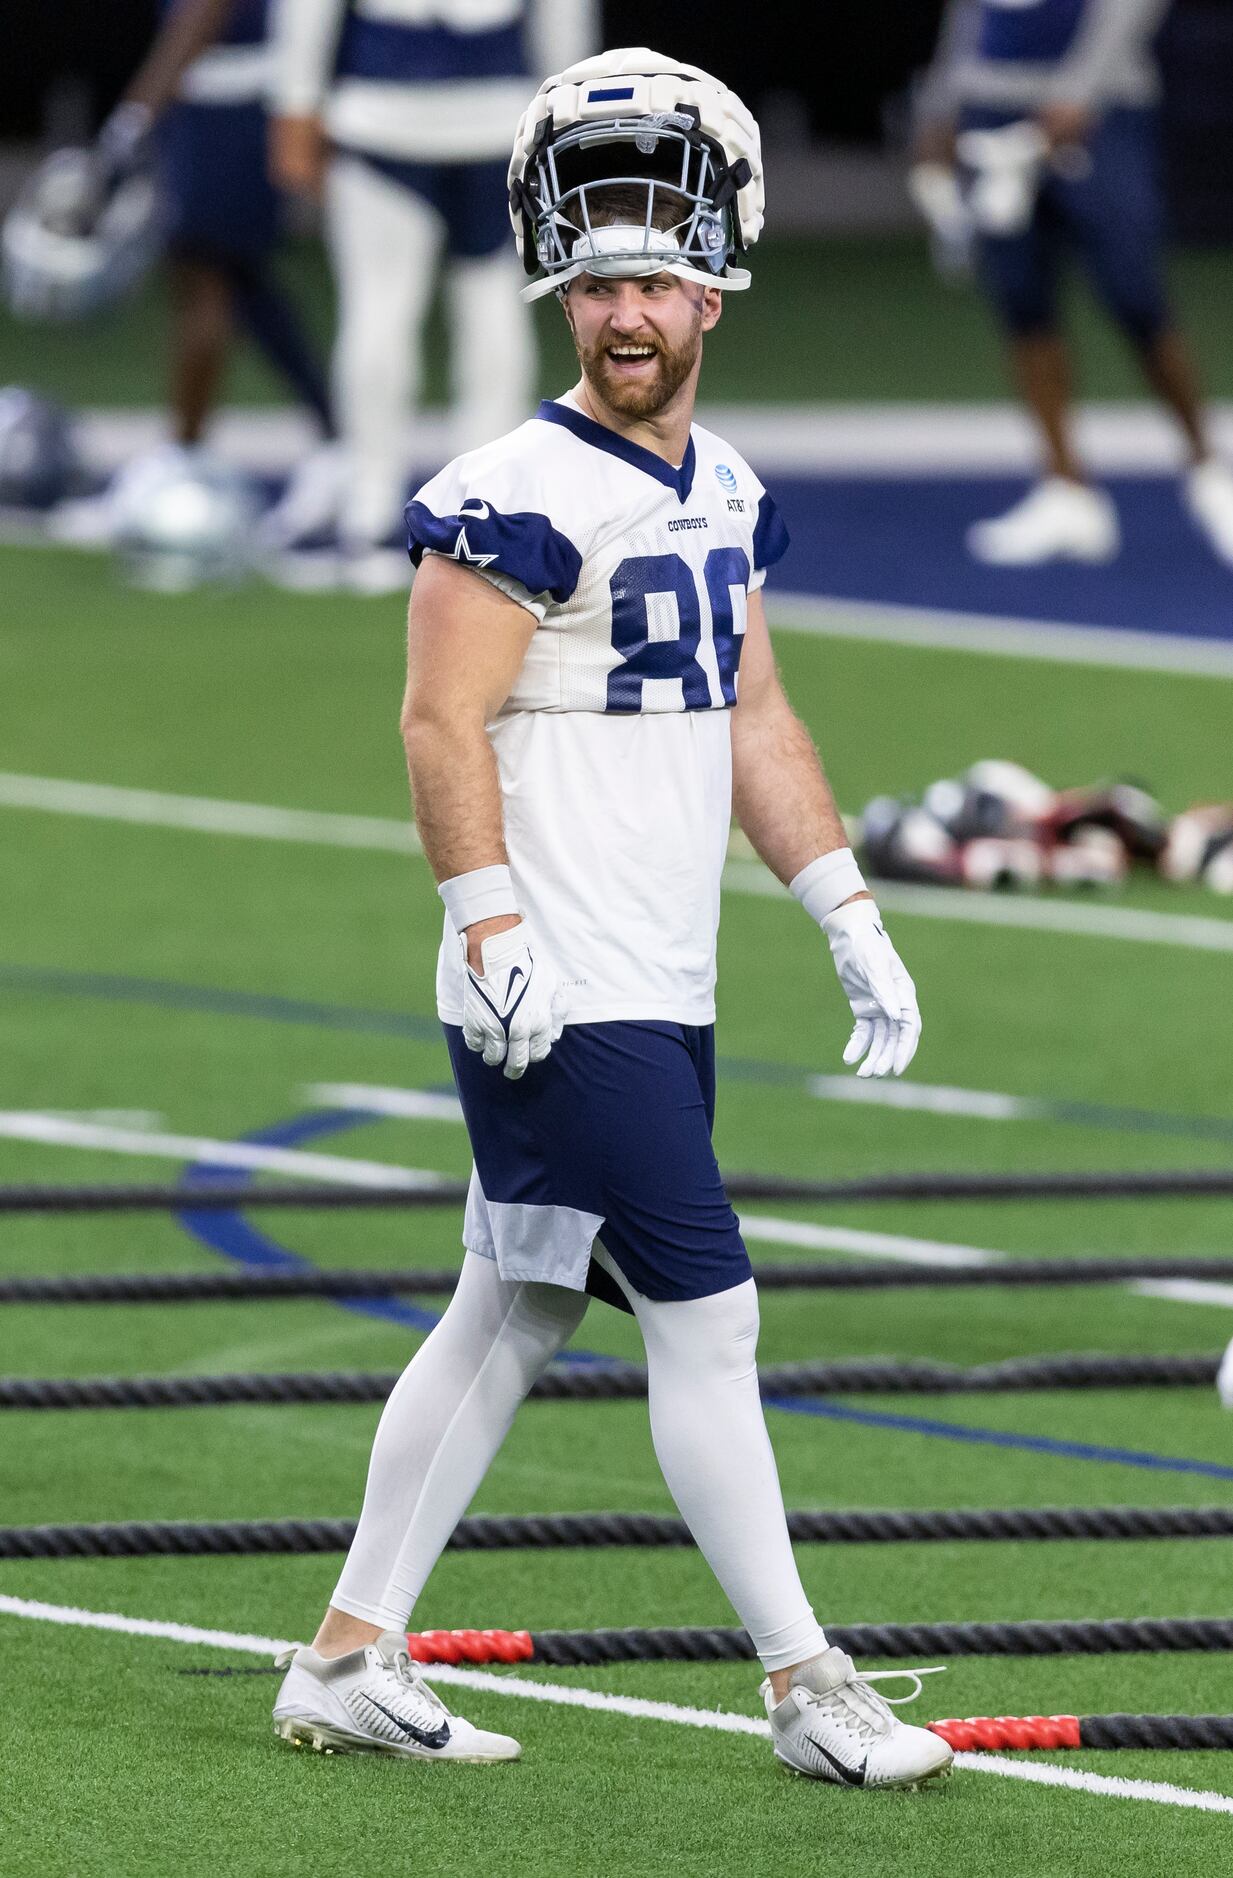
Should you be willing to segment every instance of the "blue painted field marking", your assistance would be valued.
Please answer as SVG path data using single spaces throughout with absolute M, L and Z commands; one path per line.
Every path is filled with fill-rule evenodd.
M 441 1045 L 440 1023 L 434 1018 L 404 1012 L 328 1004 L 279 996 L 114 974 L 81 973 L 53 968 L 0 965 L 0 988 L 97 999 L 396 1037 Z M 1164 1113 L 1114 1105 L 1041 1098 L 1024 1098 L 1032 1104 L 1031 1119 L 1068 1125 L 1233 1142 L 1233 1118 Z M 813 1072 L 789 1065 L 720 1055 L 716 1065 L 723 1079 L 795 1089 L 816 1098 Z
M 1041 1436 L 978 1428 L 892 1412 L 860 1409 L 821 1399 L 766 1398 L 765 1407 L 787 1413 L 850 1423 L 886 1431 L 917 1434 L 964 1443 L 1029 1451 L 1058 1457 L 1233 1481 L 1233 1466 Z M 313 1262 L 268 1239 L 237 1212 L 221 1212 L 184 1206 L 177 1218 L 200 1242 L 240 1263 L 254 1267 L 315 1270 Z M 248 1143 L 289 1147 L 377 1119 L 367 1111 L 337 1109 L 298 1116 L 243 1137 Z M 355 1297 L 324 1300 L 354 1313 L 427 1331 L 439 1321 L 437 1314 L 392 1299 Z M 201 1162 L 185 1171 L 183 1180 L 200 1186 L 215 1181 L 234 1184 L 237 1170 Z M 593 1351 L 565 1350 L 555 1361 L 580 1365 L 606 1364 L 618 1360 Z
M 199 1242 L 239 1264 L 252 1268 L 308 1271 L 316 1269 L 314 1262 L 276 1243 L 248 1221 L 239 1210 L 194 1209 L 186 1191 L 186 1203 L 176 1218 Z M 290 1147 L 373 1120 L 367 1112 L 335 1109 L 298 1116 L 244 1136 L 242 1140 L 254 1145 Z M 350 1312 L 422 1331 L 432 1330 L 438 1320 L 436 1314 L 394 1298 L 357 1296 L 334 1298 L 330 1302 Z M 201 1161 L 186 1168 L 181 1178 L 184 1187 L 246 1184 L 252 1179 L 251 1172 Z
M 885 1430 L 912 1433 L 964 1443 L 1030 1451 L 1065 1458 L 1233 1481 L 1233 1466 L 1064 1439 L 973 1427 L 893 1412 L 858 1409 L 824 1399 L 767 1399 L 766 1406 L 794 1414 L 822 1418 Z
M 178 1222 L 203 1245 L 250 1269 L 318 1270 L 313 1261 L 275 1242 L 250 1222 L 239 1209 L 194 1209 L 189 1203 L 177 1213 Z M 332 1109 L 300 1115 L 241 1137 L 250 1144 L 288 1147 L 382 1119 L 368 1110 Z M 439 1321 L 439 1314 L 392 1297 L 372 1297 L 357 1293 L 353 1296 L 333 1297 L 323 1301 L 359 1315 L 426 1332 L 431 1331 Z M 249 1184 L 252 1172 L 202 1161 L 185 1169 L 180 1179 L 191 1202 L 190 1187 Z M 579 1366 L 610 1363 L 616 1359 L 596 1353 L 566 1350 L 555 1360 Z

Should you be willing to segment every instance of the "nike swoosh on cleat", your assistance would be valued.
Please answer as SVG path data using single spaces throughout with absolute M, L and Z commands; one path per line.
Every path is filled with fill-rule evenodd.
M 833 1755 L 822 1743 L 812 1736 L 807 1735 L 803 1738 L 817 1749 L 845 1783 L 855 1786 L 864 1786 L 867 1764 L 867 1756 L 858 1769 L 853 1769 Z
M 444 1722 L 432 1730 L 422 1729 L 398 1716 L 365 1692 L 361 1691 L 365 1700 L 399 1728 L 409 1738 L 428 1749 L 442 1749 L 447 1745 L 451 1737 L 448 1724 Z

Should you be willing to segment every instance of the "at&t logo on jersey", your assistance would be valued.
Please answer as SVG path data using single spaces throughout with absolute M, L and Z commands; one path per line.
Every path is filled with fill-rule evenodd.
M 722 486 L 734 492 L 738 486 L 736 475 L 727 464 L 720 463 L 715 466 L 715 475 Z

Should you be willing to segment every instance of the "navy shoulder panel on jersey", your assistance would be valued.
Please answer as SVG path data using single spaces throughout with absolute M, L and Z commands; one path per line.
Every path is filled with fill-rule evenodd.
M 578 583 L 583 562 L 577 547 L 540 512 L 503 513 L 478 496 L 469 493 L 457 512 L 438 516 L 420 500 L 410 502 L 405 509 L 409 554 L 417 567 L 426 551 L 438 552 L 480 570 L 491 568 L 523 585 L 532 596 L 547 593 L 558 604 L 570 599 Z
M 778 508 L 769 494 L 764 492 L 760 500 L 753 535 L 753 556 L 755 569 L 765 570 L 781 559 L 790 544 L 789 534 Z

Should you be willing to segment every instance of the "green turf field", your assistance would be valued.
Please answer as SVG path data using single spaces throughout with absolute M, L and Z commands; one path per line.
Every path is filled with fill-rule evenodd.
M 245 1875 L 365 1868 L 456 1874 L 778 1874 L 857 1862 L 870 1873 L 1089 1876 L 1116 1868 L 1207 1875 L 1230 1843 L 1230 1816 L 964 1771 L 938 1794 L 867 1796 L 790 1779 L 749 1736 L 464 1690 L 458 1706 L 524 1741 L 518 1767 L 435 1769 L 291 1755 L 269 1735 L 270 1679 L 184 1679 L 182 1667 L 261 1662 L 234 1650 L 40 1623 L 0 1608 L 6 1753 L 0 1870 L 70 1878 L 218 1869 Z M 395 854 L 0 808 L 0 1111 L 139 1113 L 94 1124 L 231 1141 L 304 1113 L 318 1081 L 432 1089 L 449 1077 L 430 1019 L 437 909 L 425 864 Z M 991 1121 L 811 1099 L 802 1078 L 838 1069 L 847 1015 L 816 936 L 788 901 L 730 893 L 723 913 L 718 1146 L 729 1171 L 838 1175 L 885 1169 L 1187 1166 L 1227 1161 L 1233 1043 L 1229 953 L 897 915 L 893 931 L 920 988 L 926 1030 L 913 1081 L 1145 1113 L 1137 1127 L 1111 1116 Z M 0 761 L 8 772 L 250 803 L 396 819 L 406 803 L 398 734 L 401 603 L 295 597 L 261 588 L 168 600 L 125 592 L 101 559 L 13 549 L 1 554 Z M 847 806 L 998 754 L 1068 782 L 1133 768 L 1173 807 L 1227 793 L 1229 683 L 780 634 L 779 655 Z M 1207 1390 L 859 1399 L 866 1421 L 771 1412 L 787 1501 L 797 1508 L 1226 1503 L 1233 1497 L 1233 1426 Z M 0 1416 L 3 1522 L 355 1514 L 375 1407 L 231 1408 Z M 802 1569 L 821 1616 L 836 1622 L 1230 1614 L 1226 1541 L 802 1547 Z M 768 1293 L 761 1354 L 767 1362 L 869 1354 L 973 1362 L 1052 1351 L 1217 1351 L 1231 1332 L 1229 1309 L 1095 1289 Z M 417 1336 L 323 1301 L 0 1309 L 4 1372 L 36 1376 L 396 1367 Z M 429 1586 L 416 1623 L 543 1628 L 732 1622 L 723 1598 L 691 1551 L 452 1554 Z M 334 1580 L 335 1559 L 7 1562 L 0 1596 L 269 1637 L 309 1633 Z M 1231 1252 L 1227 1202 L 759 1207 L 759 1213 L 1030 1256 Z M 925 1687 L 919 1715 L 1233 1711 L 1233 1671 L 1224 1655 L 959 1660 Z M 477 1511 L 668 1510 L 639 1403 L 531 1403 L 480 1494 Z M 1 1272 L 221 1270 L 224 1260 L 167 1217 L 67 1215 L 5 1219 Z M 299 1211 L 248 1216 L 270 1239 L 321 1264 L 446 1264 L 458 1256 L 456 1216 Z M 511 1672 L 518 1678 L 753 1715 L 756 1677 L 742 1666 L 644 1665 L 606 1670 Z M 184 1161 L 0 1139 L 0 1181 L 173 1180 Z M 456 1124 L 376 1120 L 319 1139 L 313 1150 L 463 1174 L 467 1147 Z M 1227 1754 L 1038 1755 L 1036 1761 L 1233 1797 Z M 1227 919 L 1228 901 L 1145 883 L 1121 903 Z M 636 1359 L 629 1321 L 594 1305 L 577 1342 Z M 1138 1452 L 1157 1464 L 1068 1452 L 1064 1444 Z M 754 1258 L 818 1257 L 758 1239 Z M 879 1423 L 887 1414 L 928 1419 L 934 1432 Z
M 977 291 L 940 284 L 930 269 L 923 239 L 770 239 L 758 246 L 754 291 L 733 299 L 707 352 L 706 398 L 786 404 L 821 401 L 979 402 L 1008 395 L 998 336 Z M 157 277 L 137 298 L 91 328 L 85 345 L 80 329 L 23 326 L 0 308 L 0 355 L 6 380 L 31 385 L 73 406 L 150 405 L 163 395 L 166 305 Z M 1232 262 L 1223 250 L 1183 250 L 1173 257 L 1171 276 L 1178 307 L 1212 396 L 1233 397 L 1227 327 Z M 1143 388 L 1123 345 L 1078 284 L 1069 299 L 1083 395 L 1096 399 L 1138 397 Z M 291 245 L 282 268 L 324 350 L 331 323 L 331 288 L 319 248 L 311 242 Z M 535 307 L 543 394 L 554 396 L 575 377 L 575 360 L 558 308 L 551 299 Z M 225 389 L 229 404 L 280 402 L 285 393 L 249 348 L 240 346 Z M 444 403 L 447 383 L 445 328 L 439 307 L 428 325 L 425 402 Z

